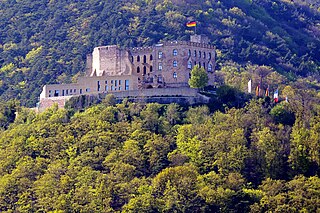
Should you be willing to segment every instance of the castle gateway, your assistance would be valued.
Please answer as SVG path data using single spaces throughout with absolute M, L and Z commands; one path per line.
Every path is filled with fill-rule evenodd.
M 152 88 L 171 88 L 188 87 L 188 82 L 191 70 L 196 64 L 202 67 L 207 71 L 209 79 L 209 85 L 212 85 L 214 80 L 215 56 L 215 48 L 208 43 L 208 38 L 202 35 L 192 35 L 189 41 L 175 41 L 165 42 L 149 47 L 140 47 L 128 49 L 122 49 L 115 45 L 104 46 L 96 47 L 91 54 L 87 56 L 86 71 L 86 77 L 80 77 L 77 83 L 69 84 L 57 84 L 45 85 L 40 96 L 40 104 L 47 99 L 56 100 L 78 95 L 86 94 L 109 93 L 116 93 L 122 91 L 128 91 Z

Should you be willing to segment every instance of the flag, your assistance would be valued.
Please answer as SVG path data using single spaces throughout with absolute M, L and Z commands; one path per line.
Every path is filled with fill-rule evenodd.
M 252 87 L 252 83 L 251 78 L 248 82 L 248 93 L 249 93 L 253 92 L 251 91 Z
M 265 92 L 265 96 L 269 96 L 269 86 L 268 86 Z
M 256 96 L 259 96 L 260 94 L 260 86 L 259 84 L 256 88 Z
M 274 102 L 277 103 L 278 101 L 278 88 L 274 93 Z
M 192 22 L 189 22 L 185 25 L 188 27 L 195 27 L 196 26 L 196 22 L 194 21 L 190 21 Z

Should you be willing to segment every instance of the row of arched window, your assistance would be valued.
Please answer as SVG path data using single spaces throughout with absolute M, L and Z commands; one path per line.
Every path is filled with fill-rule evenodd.
M 205 59 L 208 58 L 206 59 L 210 60 L 212 56 L 210 52 L 207 54 L 205 53 L 207 52 L 203 52 L 195 50 L 193 52 L 193 57 L 197 57 Z M 191 56 L 192 52 L 189 48 L 188 54 L 189 58 Z
M 145 54 L 143 57 L 143 63 L 147 63 L 147 57 Z M 140 62 L 141 60 L 139 54 L 136 58 L 136 62 Z M 154 60 L 153 59 L 153 55 L 150 55 L 149 58 L 150 61 Z M 131 56 L 131 61 L 134 62 L 134 56 Z
M 202 66 L 205 70 L 206 68 L 206 64 L 204 61 L 202 65 L 201 62 L 198 62 L 198 64 L 195 60 L 194 65 L 199 65 L 200 68 Z M 209 62 L 207 71 L 213 71 L 213 67 L 211 63 L 210 64 Z M 192 69 L 192 62 L 190 61 L 188 61 L 187 69 L 188 67 L 188 69 Z
M 147 67 L 145 66 L 143 66 L 143 74 L 146 75 L 147 71 Z M 141 71 L 139 66 L 138 66 L 136 71 L 138 72 L 136 73 L 140 73 L 140 71 Z M 153 66 L 150 66 L 149 71 L 150 72 L 154 71 L 153 70 Z

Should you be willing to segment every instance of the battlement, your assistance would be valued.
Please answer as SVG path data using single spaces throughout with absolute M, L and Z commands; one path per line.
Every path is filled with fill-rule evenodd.
M 215 49 L 215 47 L 213 45 L 202 43 L 193 42 L 189 41 L 168 41 L 164 42 L 160 44 L 155 45 L 155 47 L 170 46 L 184 45 L 193 47 L 206 48 L 211 49 Z
M 144 52 L 152 52 L 153 51 L 153 47 L 149 47 L 151 46 L 147 47 L 136 47 L 128 49 L 129 51 L 133 53 Z

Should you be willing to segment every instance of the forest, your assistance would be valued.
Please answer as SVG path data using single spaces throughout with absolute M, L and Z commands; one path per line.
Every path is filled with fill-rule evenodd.
M 299 77 L 307 78 L 312 82 L 319 79 L 320 67 L 320 6 L 318 0 L 220 0 L 200 0 L 195 2 L 190 0 L 146 0 L 128 1 L 74 0 L 68 1 L 46 0 L 1 0 L 0 6 L 0 100 L 6 101 L 17 98 L 23 106 L 35 107 L 43 85 L 54 83 L 66 83 L 76 81 L 77 77 L 84 74 L 86 55 L 92 52 L 93 48 L 97 46 L 114 44 L 124 48 L 129 47 L 150 46 L 162 41 L 171 40 L 188 40 L 194 29 L 185 26 L 188 21 L 193 20 L 197 22 L 197 33 L 207 35 L 216 47 L 217 57 L 217 71 L 231 64 L 239 70 L 248 65 L 270 66 L 279 73 L 285 76 L 291 81 L 296 81 Z
M 181 106 L 177 104 L 162 105 L 157 103 L 132 103 L 125 99 L 117 105 L 115 98 L 109 95 L 99 103 L 79 110 L 73 108 L 61 109 L 54 106 L 42 113 L 36 114 L 33 110 L 17 107 L 18 115 L 12 123 L 0 132 L 0 211 L 5 212 L 240 212 L 317 212 L 320 208 L 320 146 L 320 115 L 319 94 L 298 89 L 287 86 L 285 90 L 291 101 L 274 104 L 270 97 L 260 98 L 252 98 L 239 108 L 230 108 L 226 105 L 234 102 L 224 100 L 234 89 L 220 87 L 215 102 L 225 109 L 217 110 L 209 105 L 192 106 Z
M 196 4 L 189 0 L 165 0 L 109 1 L 87 0 L 76 1 L 38 0 L 1 0 L 0 5 L 0 212 L 270 212 L 319 212 L 320 208 L 320 7 L 319 1 L 285 0 L 199 0 Z M 62 110 L 55 105 L 40 114 L 27 107 L 34 107 L 44 84 L 73 82 L 84 73 L 86 55 L 96 46 L 114 44 L 124 47 L 147 46 L 166 40 L 187 40 L 194 30 L 185 26 L 191 20 L 197 21 L 197 33 L 207 35 L 216 47 L 217 57 L 215 95 L 204 89 L 201 93 L 210 97 L 208 104 L 190 106 L 186 105 L 133 102 L 125 99 L 120 102 L 111 94 L 102 99 L 91 99 L 85 96 L 73 97 Z M 248 80 L 252 79 L 252 92 L 248 93 Z M 275 102 L 272 95 L 279 91 L 279 101 Z

